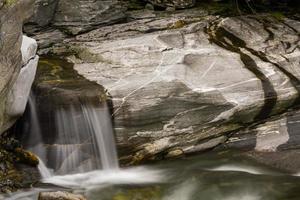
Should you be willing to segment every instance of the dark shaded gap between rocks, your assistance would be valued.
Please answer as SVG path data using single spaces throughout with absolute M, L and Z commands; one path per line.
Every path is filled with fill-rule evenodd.
M 270 80 L 259 70 L 257 65 L 255 61 L 248 55 L 242 52 L 239 47 L 244 48 L 246 47 L 246 43 L 242 40 L 231 33 L 220 27 L 215 33 L 215 37 L 210 31 L 210 28 L 214 25 L 210 25 L 205 31 L 209 36 L 209 41 L 225 49 L 240 55 L 241 60 L 244 64 L 246 68 L 250 71 L 261 81 L 264 93 L 264 104 L 261 109 L 259 113 L 254 117 L 254 120 L 257 121 L 267 118 L 271 113 L 276 104 L 277 100 L 277 94 Z M 228 43 L 225 38 L 229 39 L 233 44 Z
M 222 33 L 228 34 L 225 36 L 229 36 L 230 37 L 226 37 L 231 40 L 231 42 L 235 41 L 239 41 L 239 44 L 242 44 L 242 46 L 239 46 L 245 49 L 253 55 L 257 57 L 264 62 L 272 64 L 274 66 L 285 75 L 289 78 L 294 88 L 297 90 L 298 96 L 291 107 L 292 107 L 296 106 L 300 104 L 300 80 L 290 72 L 284 68 L 284 67 L 279 64 L 268 59 L 266 54 L 265 53 L 261 51 L 257 51 L 247 46 L 245 42 L 228 31 L 224 28 L 220 27 Z M 269 36 L 265 42 L 269 41 L 274 39 L 274 33 L 270 30 L 268 29 L 269 25 L 268 26 L 269 21 L 266 19 L 261 20 L 256 18 L 257 17 L 250 17 L 250 18 L 255 20 L 263 25 L 265 31 L 268 32 Z M 298 37 L 300 37 L 299 32 L 294 28 L 290 26 L 286 23 L 282 22 L 282 24 L 286 26 L 292 30 L 294 32 L 298 34 Z M 234 42 L 233 45 L 237 45 Z M 231 36 L 233 40 L 230 39 Z

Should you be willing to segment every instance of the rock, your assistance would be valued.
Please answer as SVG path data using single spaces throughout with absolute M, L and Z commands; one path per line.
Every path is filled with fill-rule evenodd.
M 33 39 L 26 36 L 23 36 L 22 41 L 21 49 L 22 57 L 23 64 L 26 65 L 30 60 L 35 58 L 37 50 L 37 44 L 36 40 Z
M 92 30 L 94 26 L 105 25 L 109 25 L 120 21 L 125 19 L 124 11 L 127 9 L 119 2 L 115 0 L 103 1 L 104 0 L 97 1 L 87 0 L 89 1 L 71 0 L 65 0 L 63 1 L 59 1 L 55 14 L 53 21 L 54 25 L 63 29 L 69 33 L 74 35 L 79 33 L 89 31 L 87 30 Z
M 103 86 L 113 98 L 114 124 L 119 148 L 124 160 L 131 159 L 138 162 L 155 157 L 163 157 L 173 150 L 180 149 L 185 154 L 213 149 L 228 140 L 230 133 L 286 111 L 300 102 L 299 93 L 298 68 L 300 56 L 299 47 L 299 21 L 283 17 L 280 20 L 272 15 L 255 15 L 231 17 L 210 16 L 202 7 L 196 7 L 188 10 L 180 10 L 167 12 L 147 10 L 127 11 L 127 23 L 120 23 L 108 26 L 96 25 L 83 31 L 92 30 L 86 33 L 81 33 L 82 30 L 75 31 L 76 36 L 68 37 L 53 27 L 44 32 L 39 32 L 34 38 L 42 38 L 39 42 L 44 48 L 39 52 L 46 52 L 58 55 L 71 55 L 67 58 L 75 64 L 75 69 L 86 78 Z M 47 34 L 59 35 L 59 40 L 52 46 L 54 40 L 47 40 Z M 60 29 L 64 27 L 72 27 L 71 21 L 70 26 L 66 23 L 57 24 Z M 68 4 L 67 0 L 62 7 Z
M 18 118 L 24 112 L 30 88 L 34 78 L 38 59 L 36 55 L 37 45 L 35 41 L 23 35 L 22 31 L 23 21 L 28 19 L 33 11 L 33 5 L 34 1 L 28 0 L 20 0 L 18 1 L 1 1 L 0 6 L 0 30 L 1 34 L 0 41 L 0 71 L 1 75 L 0 80 L 0 192 L 12 192 L 19 188 L 29 187 L 32 183 L 37 181 L 39 177 L 36 167 L 37 163 L 36 157 L 28 152 L 24 151 L 16 141 L 3 136 L 3 133 L 9 129 Z
M 34 54 L 34 48 L 36 47 L 30 45 L 31 41 L 26 37 L 23 44 L 28 43 L 28 45 L 21 46 L 23 39 L 22 32 L 22 28 L 23 20 L 28 19 L 32 11 L 33 1 L 29 0 L 23 0 L 21 1 L 12 1 L 9 3 L 6 2 L 0 9 L 0 28 L 1 36 L 0 41 L 1 45 L 0 50 L 0 69 L 1 73 L 0 84 L 0 134 L 9 128 L 16 119 L 15 116 L 11 117 L 10 113 L 8 113 L 7 108 L 6 102 L 10 101 L 12 103 L 12 99 L 8 100 L 11 96 L 13 88 L 18 77 L 23 76 L 20 73 L 22 67 L 27 59 Z M 26 104 L 26 96 L 21 103 L 20 101 L 18 104 Z M 25 52 L 25 48 L 29 48 L 27 53 Z M 23 52 L 19 51 L 22 47 Z M 23 109 L 19 109 L 20 112 Z M 25 87 L 31 87 L 29 86 L 24 86 Z M 30 81 L 27 82 L 30 84 Z
M 37 44 L 35 40 L 27 37 L 23 35 L 23 40 L 21 48 L 22 56 L 23 61 L 24 65 L 21 69 L 19 74 L 10 91 L 7 98 L 6 107 L 6 115 L 12 120 L 5 125 L 9 127 L 24 113 L 27 102 L 31 88 L 32 84 L 34 80 L 39 58 L 40 57 L 36 56 Z
M 266 165 L 272 166 L 291 173 L 297 173 L 300 166 L 300 162 L 298 162 L 297 156 L 299 156 L 300 140 L 299 132 L 300 122 L 300 110 L 293 110 L 278 116 L 268 119 L 266 122 L 251 126 L 234 133 L 230 135 L 230 138 L 219 148 L 244 150 L 246 152 L 244 154 L 257 161 Z
M 17 189 L 30 187 L 33 183 L 38 181 L 40 177 L 39 173 L 36 167 L 38 164 L 38 160 L 36 156 L 29 152 L 28 152 L 21 148 L 19 142 L 11 138 L 0 136 L 0 193 L 2 192 L 6 193 L 16 191 Z
M 90 125 L 90 118 L 87 119 L 87 113 L 92 109 L 97 109 L 97 114 L 102 111 L 106 104 L 107 98 L 103 87 L 80 76 L 73 68 L 73 64 L 61 59 L 48 59 L 44 58 L 39 61 L 39 65 L 35 80 L 32 89 L 30 104 L 22 118 L 20 119 L 15 127 L 15 134 L 22 143 L 25 148 L 42 147 L 33 152 L 39 152 L 41 159 L 45 160 L 47 166 L 55 171 L 56 174 L 76 173 L 81 172 L 83 167 L 87 166 L 85 169 L 93 170 L 100 166 L 98 159 L 99 155 L 94 153 L 91 141 L 93 141 L 92 132 Z M 38 120 L 33 119 L 34 116 L 39 116 Z M 37 123 L 40 126 L 38 131 L 36 128 Z M 97 122 L 101 123 L 101 118 Z M 61 152 L 65 152 L 63 157 Z M 70 135 L 75 137 L 69 137 Z
M 32 25 L 32 23 L 43 27 L 44 26 L 49 25 L 54 17 L 54 15 L 56 11 L 57 5 L 59 1 L 60 0 L 36 0 L 35 2 L 34 11 L 33 15 L 29 21 Z
M 183 150 L 179 149 L 177 149 L 169 151 L 167 155 L 166 154 L 166 158 L 171 158 L 180 156 L 184 154 Z
M 36 35 L 34 37 L 38 44 L 38 53 L 39 55 L 43 55 L 48 54 L 55 45 L 60 43 L 67 37 L 66 34 L 56 29 L 49 28 L 51 29 L 44 30 L 39 34 L 36 33 Z M 29 27 L 27 26 L 26 26 L 27 28 Z M 28 31 L 27 29 L 26 33 Z M 50 38 L 52 39 L 49 39 Z
M 74 194 L 66 192 L 59 191 L 57 192 L 41 192 L 39 195 L 38 200 L 86 200 L 86 198 L 79 194 Z
M 165 8 L 169 8 L 171 7 L 177 9 L 189 8 L 194 6 L 196 1 L 194 0 L 147 0 L 153 5 Z
M 68 40 L 68 48 L 84 49 L 86 57 L 76 53 L 75 69 L 86 78 L 104 86 L 112 96 L 114 109 L 115 128 L 119 146 L 123 148 L 131 149 L 131 153 L 136 153 L 135 160 L 142 160 L 171 149 L 179 148 L 188 153 L 210 149 L 226 141 L 226 134 L 255 122 L 284 111 L 298 102 L 298 73 L 293 73 L 297 68 L 300 58 L 298 29 L 300 25 L 298 21 L 286 18 L 282 23 L 269 15 L 220 18 L 208 17 L 204 20 L 192 12 L 181 11 L 169 17 L 146 19 L 140 19 L 126 24 L 126 28 L 123 24 L 100 28 L 85 34 L 81 34 L 74 39 Z M 112 34 L 106 35 L 109 30 Z

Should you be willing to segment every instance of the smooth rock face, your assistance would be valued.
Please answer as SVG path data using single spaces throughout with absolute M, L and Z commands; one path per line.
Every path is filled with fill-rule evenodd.
M 36 24 L 40 26 L 45 26 L 49 24 L 53 18 L 56 10 L 57 5 L 59 1 L 60 0 L 36 0 L 35 3 L 34 9 L 34 13 L 29 22 L 32 23 Z
M 171 16 L 173 21 L 166 29 L 143 35 L 133 32 L 140 29 L 139 21 L 132 22 L 125 25 L 131 30 L 122 29 L 122 32 L 115 32 L 107 37 L 101 34 L 106 31 L 106 27 L 95 30 L 90 33 L 77 36 L 75 40 L 68 41 L 70 45 L 85 51 L 84 55 L 78 53 L 76 59 L 72 58 L 76 62 L 75 69 L 87 78 L 104 86 L 113 98 L 115 126 L 119 145 L 125 147 L 136 153 L 133 159 L 138 161 L 150 156 L 180 148 L 185 154 L 212 148 L 226 141 L 226 133 L 253 122 L 261 120 L 284 110 L 298 102 L 298 76 L 300 56 L 299 45 L 299 22 L 290 19 L 280 22 L 269 16 L 260 16 L 221 18 L 209 18 L 200 21 L 195 15 L 184 22 L 183 13 Z M 171 18 L 153 19 L 149 22 L 143 22 L 146 29 L 150 27 L 148 23 L 167 24 Z
M 37 42 L 33 39 L 26 36 L 23 36 L 22 41 L 21 50 L 23 65 L 27 65 L 30 60 L 35 58 L 37 50 Z
M 22 28 L 23 20 L 29 18 L 32 11 L 33 1 L 29 0 L 23 0 L 10 4 L 3 4 L 0 8 L 0 30 L 1 34 L 0 41 L 0 75 L 1 73 L 0 82 L 0 133 L 6 130 L 11 124 L 12 120 L 6 111 L 6 102 L 10 92 L 20 72 L 22 66 L 30 53 L 25 53 L 23 58 L 20 50 L 22 42 Z M 26 99 L 23 100 L 26 101 Z
M 134 155 L 125 158 L 134 161 L 141 161 L 148 158 L 170 156 L 175 152 L 190 153 L 212 149 L 228 140 L 232 132 L 251 124 L 259 122 L 271 116 L 284 112 L 289 108 L 295 106 L 300 102 L 299 93 L 299 64 L 300 60 L 299 41 L 300 21 L 286 18 L 279 20 L 270 15 L 261 15 L 233 17 L 221 17 L 211 16 L 200 7 L 184 10 L 161 12 L 146 10 L 127 11 L 127 22 L 107 26 L 85 20 L 85 25 L 81 24 L 84 20 L 76 20 L 78 15 L 73 15 L 74 9 L 66 10 L 67 6 L 77 6 L 79 10 L 83 9 L 82 4 L 77 2 L 73 5 L 69 5 L 69 1 L 65 1 L 59 6 L 61 10 L 55 18 L 54 24 L 61 29 L 67 29 L 77 36 L 70 37 L 53 27 L 34 35 L 41 46 L 40 53 L 53 53 L 59 55 L 71 55 L 67 58 L 75 64 L 74 68 L 86 78 L 104 86 L 113 99 L 113 114 L 115 130 L 121 155 Z M 285 136 L 273 140 L 271 149 L 275 149 L 286 140 Z M 257 150 L 268 149 L 263 141 L 257 145 Z M 84 17 L 91 4 L 87 4 L 87 9 L 80 12 Z M 88 33 L 79 34 L 92 29 Z
M 105 1 L 101 0 L 96 1 L 92 0 L 64 0 L 59 2 L 55 14 L 53 22 L 54 25 L 63 28 L 71 34 L 76 34 L 90 30 L 95 26 L 112 24 L 121 20 L 125 18 L 124 12 L 127 8 L 123 6 L 118 1 L 114 0 L 109 0 Z
M 36 54 L 37 48 L 37 44 L 35 40 L 24 35 L 23 38 L 21 48 L 21 52 L 22 56 L 23 66 L 20 71 L 17 78 L 14 83 L 8 94 L 6 105 L 6 114 L 9 120 L 5 126 L 6 129 L 13 125 L 14 122 L 24 113 L 31 88 L 32 84 L 34 80 L 37 68 L 39 58 Z
M 8 95 L 6 109 L 6 113 L 12 121 L 10 121 L 12 122 L 7 124 L 8 127 L 14 123 L 16 119 L 18 119 L 24 113 L 31 88 L 32 84 L 34 80 L 37 68 L 39 56 L 35 56 L 34 59 L 30 60 L 27 65 L 24 66 L 21 70 L 19 74 L 17 79 L 14 84 Z

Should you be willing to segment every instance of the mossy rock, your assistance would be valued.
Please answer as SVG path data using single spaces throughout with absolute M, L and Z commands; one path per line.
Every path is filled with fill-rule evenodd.
M 12 138 L 2 136 L 0 139 L 0 193 L 8 193 L 13 192 L 20 188 L 29 187 L 31 184 L 39 179 L 38 171 L 36 167 L 38 164 L 38 158 L 33 154 L 21 148 L 21 147 L 18 141 Z

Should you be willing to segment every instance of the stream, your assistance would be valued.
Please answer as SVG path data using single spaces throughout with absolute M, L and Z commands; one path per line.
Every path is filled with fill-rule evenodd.
M 247 158 L 238 152 L 225 151 L 225 152 L 206 153 L 198 156 L 194 156 L 180 159 L 161 162 L 151 165 L 113 170 L 98 170 L 85 173 L 61 176 L 55 176 L 43 180 L 44 183 L 51 183 L 60 186 L 62 190 L 72 191 L 76 193 L 84 194 L 90 200 L 202 200 L 219 200 L 219 199 L 232 200 L 297 200 L 300 194 L 300 178 L 295 175 L 288 174 L 259 164 Z M 37 199 L 38 192 L 43 191 L 57 191 L 59 188 L 46 185 L 42 187 L 16 193 L 4 198 L 8 200 L 32 200 Z
M 226 151 L 203 153 L 199 155 L 179 158 L 175 160 L 156 161 L 144 166 L 119 167 L 115 142 L 109 107 L 105 101 L 101 101 L 103 89 L 93 82 L 89 82 L 75 72 L 71 67 L 57 59 L 49 60 L 42 59 L 39 66 L 39 70 L 34 87 L 35 95 L 31 95 L 25 115 L 18 123 L 15 133 L 26 148 L 40 157 L 39 170 L 43 179 L 32 188 L 0 197 L 0 199 L 13 200 L 36 200 L 40 191 L 54 191 L 63 190 L 82 194 L 89 200 L 221 200 L 297 200 L 300 195 L 300 178 L 295 174 L 291 174 L 271 168 L 253 161 L 243 153 L 235 151 Z

